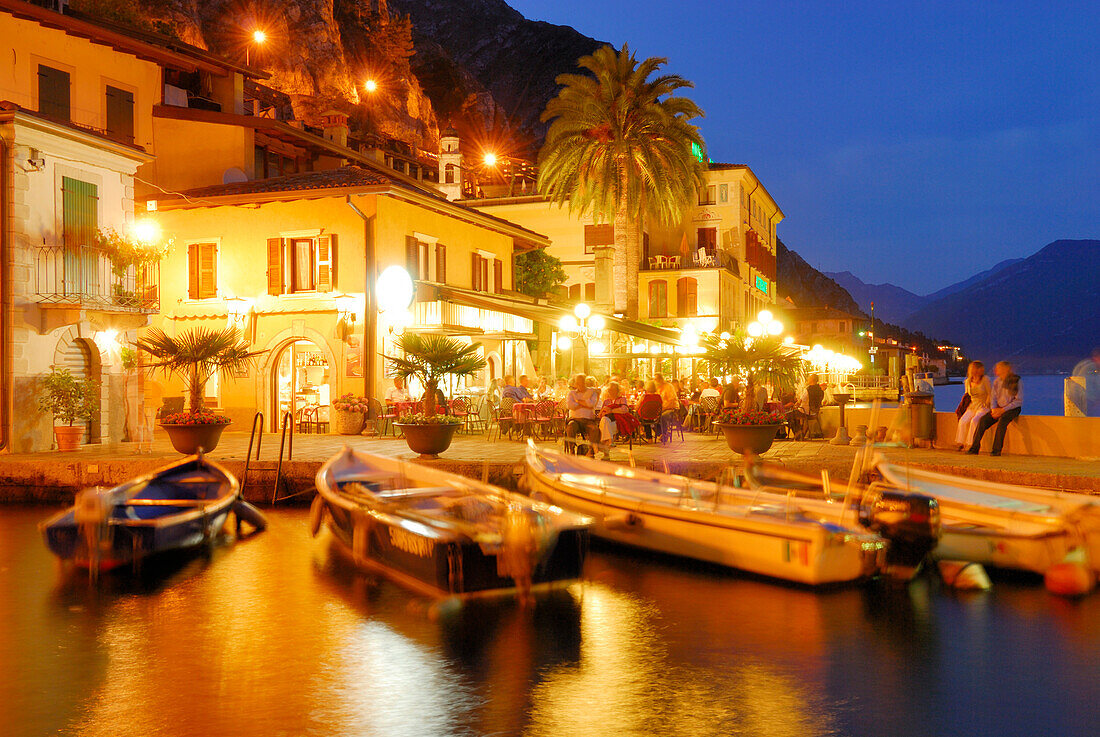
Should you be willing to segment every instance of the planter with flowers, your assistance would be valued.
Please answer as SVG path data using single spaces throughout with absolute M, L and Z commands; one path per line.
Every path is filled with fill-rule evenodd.
M 405 333 L 396 342 L 396 348 L 403 353 L 402 357 L 387 357 L 390 376 L 399 376 L 406 380 L 417 378 L 425 388 L 424 410 L 423 414 L 411 414 L 400 417 L 395 425 L 400 428 L 410 449 L 420 454 L 420 458 L 436 458 L 449 447 L 462 421 L 452 416 L 436 414 L 436 396 L 440 382 L 448 376 L 461 377 L 473 375 L 485 368 L 486 361 L 477 354 L 481 347 L 479 343 L 466 344 L 446 336 Z
M 59 368 L 55 366 L 43 380 L 42 393 L 38 398 L 40 411 L 52 413 L 55 422 L 54 431 L 58 451 L 77 450 L 85 432 L 85 423 L 91 420 L 99 408 L 98 385 L 89 379 L 78 379 L 72 376 L 68 369 Z
M 362 432 L 369 407 L 367 399 L 348 392 L 336 399 L 332 405 L 333 410 L 332 425 L 334 432 L 344 435 L 355 435 Z
M 176 375 L 183 381 L 189 400 L 189 409 L 162 417 L 159 424 L 168 434 L 174 448 L 184 454 L 214 451 L 224 430 L 231 422 L 229 418 L 205 409 L 203 396 L 206 383 L 216 372 L 225 380 L 240 372 L 263 352 L 252 352 L 234 327 L 218 332 L 197 327 L 173 338 L 155 327 L 146 336 L 135 343 L 135 347 L 150 354 L 154 358 L 148 365 L 154 370 L 162 370 L 168 375 Z
M 728 408 L 721 412 L 716 422 L 731 450 L 743 454 L 761 454 L 768 451 L 784 421 L 781 413 L 752 410 L 746 411 L 739 408 Z

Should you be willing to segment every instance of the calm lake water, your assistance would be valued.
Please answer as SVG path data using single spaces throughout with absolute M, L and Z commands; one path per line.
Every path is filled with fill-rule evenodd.
M 1054 375 L 1021 376 L 1021 383 L 1024 393 L 1023 413 L 1033 415 L 1051 415 L 1064 416 L 1064 384 L 1065 376 Z M 959 384 L 940 385 L 935 387 L 935 407 L 937 411 L 954 411 L 962 397 L 963 389 L 962 379 L 957 379 Z
M 434 608 L 391 584 L 353 573 L 323 540 L 310 539 L 305 510 L 276 511 L 269 532 L 203 556 L 147 565 L 139 580 L 110 574 L 93 588 L 85 577 L 56 564 L 40 541 L 35 524 L 50 513 L 47 508 L 3 507 L 0 514 L 0 733 L 8 737 L 52 735 L 376 735 L 388 737 L 446 735 L 632 736 L 637 735 L 1097 735 L 1100 723 L 1100 594 L 1072 602 L 1049 596 L 1036 579 L 997 579 L 993 592 L 955 595 L 924 579 L 905 588 L 855 587 L 817 593 L 608 547 L 593 551 L 584 582 L 530 610 L 504 600 L 449 610 Z

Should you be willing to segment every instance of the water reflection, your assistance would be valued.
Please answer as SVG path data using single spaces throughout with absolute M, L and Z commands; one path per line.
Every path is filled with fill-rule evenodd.
M 1095 669 L 1100 655 L 1100 595 L 1073 602 L 1053 599 L 1031 581 L 998 578 L 988 594 L 956 594 L 927 579 L 902 588 L 871 587 L 815 592 L 629 552 L 598 549 L 589 561 L 584 582 L 526 609 L 505 598 L 437 608 L 384 581 L 354 572 L 308 533 L 304 511 L 277 511 L 267 534 L 212 554 L 165 560 L 138 577 L 107 577 L 97 586 L 54 565 L 33 527 L 47 509 L 3 509 L 0 523 L 0 735 L 463 735 L 960 734 L 1093 734 L 1100 711 Z

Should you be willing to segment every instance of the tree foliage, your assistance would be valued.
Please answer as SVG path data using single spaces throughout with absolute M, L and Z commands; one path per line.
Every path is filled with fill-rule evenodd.
M 204 410 L 204 385 L 216 373 L 227 378 L 251 364 L 257 357 L 266 351 L 249 351 L 250 346 L 242 341 L 239 331 L 235 327 L 217 331 L 199 327 L 185 332 L 173 338 L 157 327 L 150 329 L 146 336 L 135 343 L 135 347 L 150 354 L 154 359 L 149 365 L 151 369 L 163 371 L 167 375 L 178 375 L 183 382 L 190 399 L 190 412 L 194 414 Z
M 518 254 L 515 258 L 514 265 L 515 269 L 514 282 L 517 290 L 524 294 L 534 297 L 544 297 L 567 279 L 561 260 L 547 253 L 545 249 L 536 249 Z
M 802 359 L 778 338 L 771 336 L 753 338 L 740 328 L 726 340 L 715 334 L 702 335 L 700 343 L 704 350 L 703 358 L 707 363 L 713 376 L 734 375 L 760 383 L 769 383 L 778 390 L 792 390 L 802 376 Z
M 77 421 L 90 421 L 99 408 L 99 385 L 90 379 L 78 379 L 72 376 L 70 370 L 53 366 L 42 382 L 42 393 L 38 398 L 39 410 L 52 413 L 56 422 L 64 423 L 71 426 Z
M 486 366 L 486 360 L 477 354 L 481 343 L 464 344 L 457 340 L 441 335 L 423 335 L 416 333 L 406 332 L 395 341 L 395 347 L 403 353 L 404 357 L 384 356 L 388 361 L 388 374 L 392 377 L 400 377 L 406 380 L 414 376 L 426 387 L 424 406 L 426 415 L 434 415 L 436 411 L 436 391 L 440 381 L 448 376 L 462 377 L 476 374 Z

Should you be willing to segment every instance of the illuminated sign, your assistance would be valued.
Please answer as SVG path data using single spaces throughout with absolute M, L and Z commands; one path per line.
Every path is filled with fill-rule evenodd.
M 758 275 L 755 278 L 755 284 L 756 288 L 766 294 L 768 294 L 768 281 L 762 277 Z

